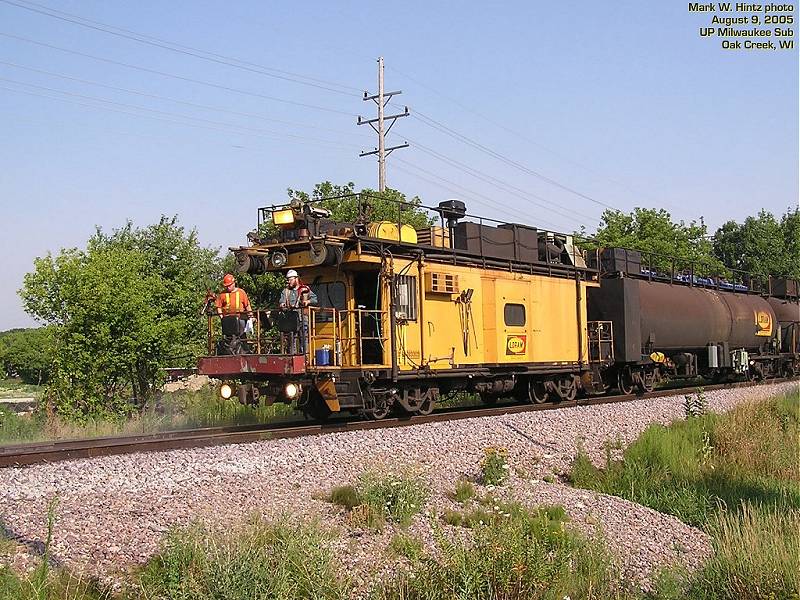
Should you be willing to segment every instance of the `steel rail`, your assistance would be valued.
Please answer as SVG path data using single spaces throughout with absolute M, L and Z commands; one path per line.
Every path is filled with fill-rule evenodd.
M 495 406 L 457 407 L 442 408 L 429 415 L 412 415 L 371 421 L 363 420 L 339 420 L 312 424 L 297 421 L 181 430 L 149 434 L 16 444 L 0 447 L 0 468 L 25 466 L 37 464 L 113 455 L 195 448 L 315 435 L 407 426 L 420 424 L 566 408 L 618 403 L 684 394 L 695 386 L 666 389 L 640 394 L 592 397 L 565 402 L 537 404 L 504 404 Z M 702 386 L 705 391 L 750 387 L 787 382 L 793 380 L 782 378 L 756 382 L 740 382 Z

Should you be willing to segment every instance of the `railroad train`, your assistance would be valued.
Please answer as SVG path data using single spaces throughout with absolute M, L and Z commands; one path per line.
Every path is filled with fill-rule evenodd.
M 618 248 L 580 249 L 573 236 L 469 215 L 463 202 L 449 199 L 432 208 L 397 202 L 397 221 L 368 222 L 369 197 L 359 196 L 359 217 L 348 223 L 335 222 L 318 202 L 299 201 L 259 209 L 259 229 L 248 234 L 249 245 L 231 248 L 240 274 L 282 273 L 295 268 L 317 296 L 318 305 L 290 310 L 256 310 L 254 332 L 245 335 L 239 317 L 208 315 L 208 354 L 199 359 L 198 372 L 222 380 L 221 395 L 247 403 L 289 402 L 317 420 L 345 411 L 378 420 L 396 411 L 411 414 L 430 414 L 442 395 L 461 390 L 476 394 L 488 405 L 505 396 L 532 403 L 568 401 L 579 395 L 601 395 L 614 388 L 626 393 L 650 391 L 661 379 L 703 377 L 715 380 L 793 376 L 800 372 L 800 297 L 797 280 L 747 276 L 711 277 L 694 264 Z M 416 229 L 405 222 L 408 209 L 431 211 L 440 224 Z M 354 201 L 350 196 L 327 201 Z

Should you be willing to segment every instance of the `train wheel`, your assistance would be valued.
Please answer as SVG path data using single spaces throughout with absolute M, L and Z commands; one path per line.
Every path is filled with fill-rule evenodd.
M 528 402 L 535 404 L 542 404 L 548 401 L 549 395 L 544 381 L 532 379 L 528 382 Z
M 384 405 L 380 407 L 376 407 L 372 409 L 365 410 L 364 413 L 368 418 L 376 420 L 381 420 L 387 417 L 390 411 L 388 407 Z
M 578 390 L 576 382 L 573 378 L 568 378 L 558 382 L 559 396 L 561 400 L 570 402 L 575 400 Z
M 630 372 L 630 370 L 626 368 L 619 372 L 617 380 L 617 387 L 621 394 L 626 395 L 630 395 L 634 393 L 634 386 Z
M 481 393 L 480 396 L 481 401 L 484 405 L 491 406 L 495 405 L 497 403 L 498 397 L 497 395 L 485 393 Z
M 429 398 L 424 400 L 416 411 L 416 414 L 421 415 L 427 415 L 431 414 L 434 410 L 435 406 L 435 400 Z
M 644 392 L 648 393 L 654 391 L 656 375 L 654 371 L 644 370 L 641 375 L 642 385 Z

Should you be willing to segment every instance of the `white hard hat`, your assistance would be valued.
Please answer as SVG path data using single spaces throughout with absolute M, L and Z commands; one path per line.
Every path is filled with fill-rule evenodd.
M 296 270 L 290 269 L 286 274 L 286 278 L 293 277 L 298 277 L 298 274 Z

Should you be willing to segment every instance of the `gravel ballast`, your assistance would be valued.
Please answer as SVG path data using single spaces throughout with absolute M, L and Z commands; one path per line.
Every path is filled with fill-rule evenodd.
M 495 493 L 531 505 L 562 504 L 576 527 L 592 536 L 599 531 L 626 575 L 645 584 L 657 568 L 677 563 L 694 570 L 711 553 L 710 541 L 704 533 L 668 516 L 622 499 L 542 480 L 567 471 L 580 443 L 598 463 L 604 458 L 606 441 L 630 444 L 651 422 L 667 423 L 683 416 L 683 395 L 622 403 L 496 416 L 379 430 L 352 432 L 227 446 L 106 457 L 0 470 L 0 513 L 6 533 L 17 539 L 17 550 L 2 559 L 22 567 L 29 566 L 46 536 L 47 506 L 55 496 L 59 498 L 52 550 L 55 561 L 80 571 L 112 578 L 155 553 L 164 534 L 171 528 L 197 520 L 224 529 L 254 511 L 270 519 L 282 516 L 316 519 L 341 530 L 344 547 L 342 566 L 363 587 L 377 570 L 376 557 L 385 556 L 384 571 L 396 560 L 384 552 L 393 530 L 359 535 L 357 544 L 350 543 L 353 532 L 342 510 L 321 499 L 333 486 L 352 483 L 367 470 L 400 472 L 409 469 L 427 479 L 432 495 L 424 513 L 416 516 L 409 530 L 432 545 L 431 514 L 456 507 L 448 497 L 459 477 L 475 478 L 486 447 L 506 447 L 512 478 Z M 721 413 L 740 403 L 791 391 L 800 392 L 797 382 L 707 392 L 709 410 Z

